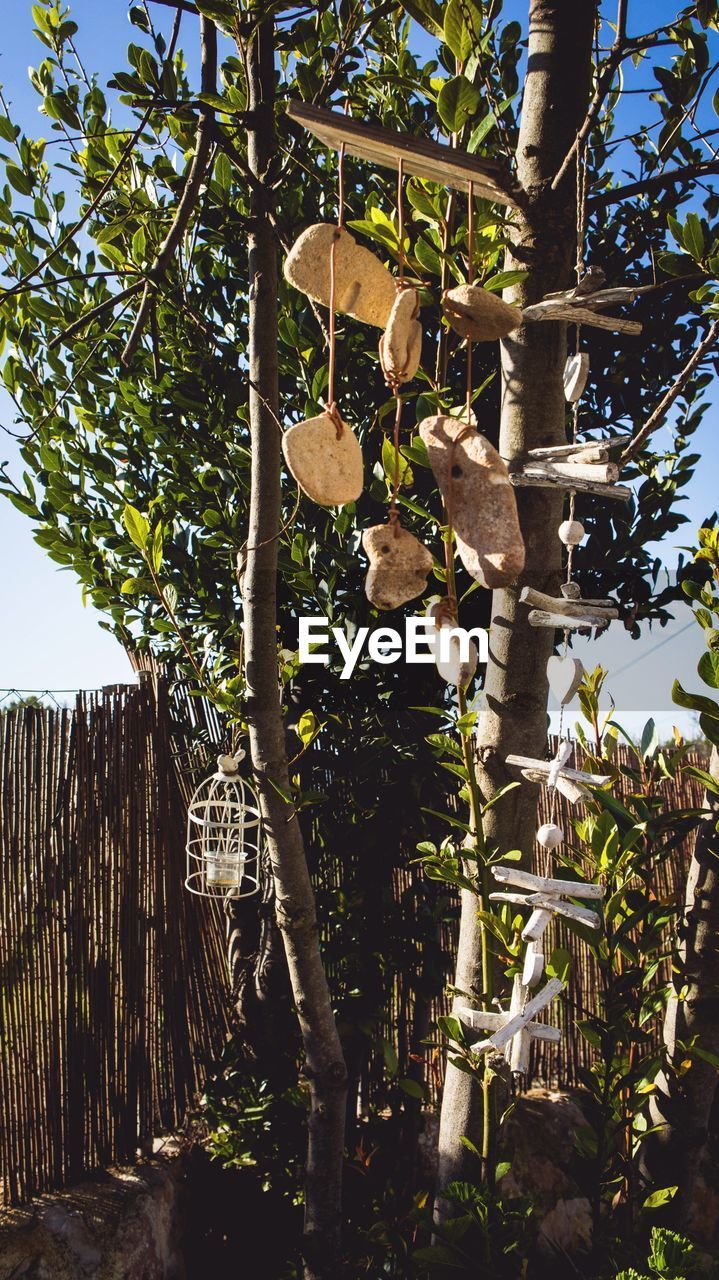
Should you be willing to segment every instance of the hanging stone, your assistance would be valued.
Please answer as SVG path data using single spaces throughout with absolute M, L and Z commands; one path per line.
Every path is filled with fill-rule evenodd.
M 433 563 L 432 555 L 415 536 L 396 523 L 390 523 L 367 528 L 362 535 L 362 543 L 370 563 L 365 585 L 365 592 L 371 603 L 381 610 L 391 610 L 423 594 Z
M 302 490 L 314 501 L 322 506 L 340 506 L 356 500 L 360 496 L 363 486 L 363 461 L 360 445 L 352 430 L 338 417 L 337 423 L 327 412 L 292 426 L 284 433 L 282 441 L 283 452 L 288 468 Z
M 429 460 L 446 506 L 450 511 L 460 557 L 469 574 L 484 587 L 493 588 L 514 582 L 524 567 L 525 551 L 517 513 L 516 500 L 505 462 L 486 438 L 465 423 L 447 416 L 435 416 L 424 419 L 419 425 L 419 432 L 428 450 Z
M 428 616 L 434 619 L 436 624 L 436 633 L 428 637 L 429 647 L 434 651 L 437 670 L 446 683 L 465 690 L 475 675 L 479 659 L 478 650 L 470 636 L 464 642 L 467 646 L 465 659 L 462 655 L 462 641 L 459 635 L 449 635 L 450 631 L 458 626 L 458 620 L 448 612 L 446 599 L 432 604 L 427 611 Z
M 464 284 L 455 287 L 443 293 L 442 304 L 443 314 L 452 328 L 463 338 L 473 341 L 491 341 L 501 339 L 520 326 L 522 322 L 522 309 L 506 303 L 495 293 L 477 286 Z
M 585 535 L 585 530 L 583 525 L 578 520 L 565 520 L 560 525 L 558 529 L 558 536 L 563 545 L 568 546 L 574 546 L 580 544 Z
M 303 293 L 326 307 L 330 306 L 330 257 L 332 244 L 335 240 L 335 310 L 382 329 L 386 328 L 397 296 L 394 278 L 383 264 L 367 249 L 357 243 L 347 229 L 331 224 L 320 223 L 307 228 L 296 241 L 285 260 L 284 273 L 288 282 Z
M 584 668 L 582 662 L 578 659 L 567 656 L 563 657 L 554 654 L 547 662 L 547 674 L 550 689 L 561 705 L 570 702 L 580 685 L 584 677 Z
M 542 847 L 548 850 L 553 850 L 561 844 L 564 838 L 564 833 L 561 827 L 553 823 L 547 823 L 540 826 L 536 834 L 536 840 Z
M 588 352 L 578 352 L 568 358 L 566 362 L 563 377 L 565 399 L 570 403 L 575 403 L 580 399 L 585 389 L 589 373 L 590 364 Z
M 418 317 L 420 308 L 418 291 L 413 288 L 403 288 L 397 294 L 385 332 L 380 339 L 379 346 L 380 362 L 388 385 L 393 388 L 411 380 L 417 372 L 421 358 L 422 330 Z

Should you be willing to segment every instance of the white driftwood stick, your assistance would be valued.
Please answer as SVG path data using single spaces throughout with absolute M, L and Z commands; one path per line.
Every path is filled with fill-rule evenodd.
M 572 805 L 592 799 L 591 793 L 583 786 L 569 779 L 565 771 L 560 773 L 556 783 L 556 788 Z M 522 775 L 528 782 L 547 786 L 547 775 L 531 769 L 526 769 L 522 771 Z
M 596 912 L 566 901 L 562 898 L 536 893 L 526 895 L 510 892 L 496 892 L 490 894 L 490 901 L 504 902 L 530 909 L 534 914 L 547 913 L 557 914 L 597 929 L 601 922 Z M 537 920 L 531 932 L 528 932 L 529 922 L 521 934 L 525 940 L 535 940 L 541 935 L 538 930 L 544 931 L 547 923 Z
M 569 304 L 589 305 L 599 307 L 631 302 L 645 290 L 642 286 L 616 286 L 593 289 L 584 285 L 589 282 L 583 282 L 569 290 L 548 293 L 542 301 L 557 301 Z
M 620 616 L 614 600 L 593 601 L 581 599 L 574 599 L 556 598 L 526 585 L 521 591 L 520 596 L 521 602 L 538 609 L 556 613 L 565 614 L 575 617 L 583 617 L 585 610 L 592 614 L 601 613 L 605 614 L 607 620 L 614 620 Z
M 517 470 L 510 473 L 510 482 L 516 487 L 561 487 L 568 490 L 572 489 L 578 492 L 584 492 L 612 500 L 628 501 L 632 496 L 632 491 L 629 487 L 617 484 L 606 484 L 577 478 L 572 482 L 551 472 L 547 472 L 546 464 L 535 462 L 526 464 L 522 470 Z
M 602 440 L 574 442 L 561 445 L 534 448 L 527 451 L 526 456 L 527 460 L 534 459 L 541 461 L 559 461 L 576 457 L 578 461 L 590 461 L 587 455 L 595 451 L 600 451 L 608 454 L 614 448 L 624 447 L 631 437 L 625 433 Z
M 493 1013 L 480 1010 L 473 1010 L 467 1007 L 461 1007 L 454 1012 L 460 1021 L 474 1030 L 499 1030 L 506 1022 L 509 1016 L 507 1011 Z M 557 1042 L 560 1038 L 560 1032 L 555 1028 L 544 1023 L 530 1022 L 527 1028 L 533 1038 L 547 1042 Z
M 566 777 L 573 781 L 596 787 L 604 787 L 610 780 L 610 775 L 601 775 L 584 772 L 566 767 L 562 771 L 560 776 Z M 510 754 L 506 758 L 506 764 L 514 766 L 530 769 L 547 777 L 550 767 L 550 762 L 519 755 Z
M 525 954 L 522 981 L 527 988 L 534 988 L 540 980 L 544 969 L 544 956 L 540 940 L 529 940 L 527 944 Z
M 575 305 L 560 299 L 549 299 L 523 309 L 522 315 L 523 321 L 553 321 L 562 320 L 571 323 L 586 325 L 626 334 L 637 335 L 642 332 L 642 326 L 639 322 L 603 314 L 591 309 L 592 294 L 581 300 L 584 305 Z
M 556 788 L 557 784 L 562 768 L 566 765 L 572 754 L 573 748 L 571 743 L 567 741 L 560 741 L 555 757 L 550 763 L 550 769 L 547 778 L 547 786 L 550 790 Z
M 477 1051 L 482 1051 L 489 1048 L 501 1049 L 521 1030 L 529 1026 L 536 1014 L 549 1005 L 554 998 L 564 989 L 565 984 L 559 979 L 554 978 L 549 980 L 543 989 L 527 1003 L 522 1013 L 508 1019 L 504 1026 L 493 1035 L 485 1042 L 477 1046 Z
M 572 487 L 575 480 L 605 484 L 613 484 L 619 479 L 619 466 L 615 463 L 596 464 L 584 461 L 565 460 L 564 461 L 544 459 L 540 461 L 530 461 L 522 465 L 521 472 L 539 470 L 548 477 L 556 477 L 558 483 L 572 481 L 568 487 Z
M 491 868 L 492 876 L 501 883 L 513 884 L 525 889 L 565 897 L 593 899 L 602 899 L 604 895 L 604 885 L 585 882 L 570 881 L 557 878 L 544 877 L 510 865 L 496 865 Z
M 548 911 L 544 909 L 535 908 L 531 913 L 527 923 L 521 933 L 522 940 L 528 943 L 538 942 L 542 937 L 552 919 L 552 914 Z
M 529 1062 L 531 1041 L 529 1032 L 524 1028 L 510 1040 L 505 1049 L 505 1058 L 508 1063 L 513 1074 L 526 1074 L 529 1066 Z M 509 1014 L 510 1018 L 522 1013 L 528 994 L 520 976 L 516 975 L 514 979 Z
M 599 612 L 586 610 L 576 616 L 536 609 L 531 609 L 528 616 L 529 625 L 535 627 L 568 630 L 590 630 L 595 627 L 604 627 L 613 620 Z
M 601 926 L 601 919 L 596 912 L 567 901 L 562 898 L 556 898 L 540 894 L 530 894 L 527 901 L 534 909 L 550 911 L 556 914 L 596 929 Z

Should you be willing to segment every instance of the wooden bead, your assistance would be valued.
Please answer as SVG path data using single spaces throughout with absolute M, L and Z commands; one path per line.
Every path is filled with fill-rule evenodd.
M 579 544 L 585 536 L 585 530 L 583 525 L 578 520 L 566 520 L 561 523 L 558 530 L 558 535 L 561 542 L 566 546 L 574 546 Z
M 561 594 L 566 600 L 578 600 L 581 595 L 581 590 L 579 584 L 573 581 L 568 581 L 570 582 L 563 583 L 560 588 Z
M 552 823 L 546 823 L 539 828 L 536 834 L 536 840 L 542 847 L 550 850 L 554 849 L 560 845 L 564 838 L 564 832 L 560 827 Z

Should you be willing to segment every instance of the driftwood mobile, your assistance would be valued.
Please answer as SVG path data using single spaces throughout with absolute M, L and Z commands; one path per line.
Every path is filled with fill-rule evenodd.
M 557 534 L 566 551 L 566 579 L 557 598 L 525 586 L 520 598 L 530 609 L 529 624 L 563 632 L 562 652 L 548 659 L 548 684 L 561 706 L 558 750 L 551 762 L 511 755 L 506 764 L 520 768 L 522 776 L 575 803 L 610 779 L 569 768 L 571 745 L 562 737 L 564 709 L 583 679 L 583 664 L 568 654 L 570 633 L 604 628 L 620 615 L 613 599 L 582 599 L 572 574 L 574 552 L 585 532 L 573 512 L 577 491 L 616 501 L 628 500 L 632 490 L 617 483 L 621 469 L 611 456 L 627 442 L 623 435 L 600 440 L 579 440 L 579 403 L 589 375 L 589 358 L 579 347 L 581 324 L 629 334 L 641 332 L 639 323 L 607 314 L 603 308 L 633 300 L 637 290 L 605 287 L 603 272 L 583 269 L 584 175 L 579 177 L 577 286 L 521 310 L 474 283 L 474 195 L 514 206 L 513 186 L 499 166 L 449 147 L 354 121 L 336 112 L 296 102 L 289 107 L 291 117 L 340 153 L 338 224 L 319 223 L 304 230 L 284 262 L 287 281 L 314 300 L 330 308 L 328 399 L 324 413 L 290 427 L 282 439 L 286 464 L 303 492 L 322 506 L 337 506 L 358 499 L 363 487 L 363 459 L 358 439 L 340 414 L 335 398 L 335 313 L 340 312 L 383 330 L 378 353 L 387 384 L 395 397 L 394 472 L 387 522 L 367 529 L 362 540 L 369 562 L 365 593 L 378 610 L 391 610 L 424 593 L 434 561 L 429 549 L 401 525 L 397 499 L 400 485 L 401 386 L 416 375 L 421 359 L 420 282 L 406 279 L 402 213 L 404 176 L 410 173 L 463 191 L 468 199 L 467 282 L 443 292 L 442 315 L 466 343 L 466 401 L 457 412 L 426 418 L 417 425 L 444 502 L 446 595 L 429 606 L 437 631 L 458 625 L 458 607 L 454 583 L 454 546 L 468 574 L 482 586 L 490 589 L 514 582 L 522 571 L 525 555 L 513 488 L 525 485 L 565 489 L 569 511 Z M 577 351 L 567 359 L 564 381 L 566 399 L 572 407 L 572 441 L 565 446 L 535 449 L 512 469 L 477 428 L 473 407 L 471 343 L 499 340 L 526 322 L 544 323 L 561 320 L 576 325 Z M 527 1074 L 531 1039 L 557 1041 L 560 1032 L 534 1020 L 566 986 L 557 976 L 532 995 L 544 972 L 543 935 L 553 916 L 563 916 L 594 930 L 600 927 L 601 885 L 538 876 L 507 866 L 494 866 L 495 879 L 526 891 L 497 891 L 490 900 L 526 908 L 530 914 L 521 936 L 526 945 L 522 974 L 515 976 L 509 1009 L 494 1012 L 458 1007 L 458 1016 L 471 1027 L 493 1033 L 475 1045 L 475 1052 L 502 1051 L 513 1073 Z M 400 257 L 398 279 L 366 248 L 358 244 L 343 224 L 342 164 L 345 152 L 397 171 Z M 476 649 L 468 659 L 452 648 L 450 662 L 442 662 L 435 644 L 439 674 L 456 689 L 460 717 L 466 712 L 465 691 L 477 669 Z M 565 832 L 552 820 L 539 826 L 537 842 L 550 852 L 562 845 Z

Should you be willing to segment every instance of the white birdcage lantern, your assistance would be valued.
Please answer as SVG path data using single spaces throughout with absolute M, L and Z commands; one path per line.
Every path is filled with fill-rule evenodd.
M 187 858 L 186 888 L 194 894 L 205 897 L 237 898 L 250 896 L 258 892 L 260 887 L 260 857 L 262 849 L 262 826 L 258 797 L 252 786 L 239 775 L 238 768 L 245 752 L 232 755 L 220 755 L 216 772 L 200 784 L 190 801 L 188 812 L 186 854 Z

